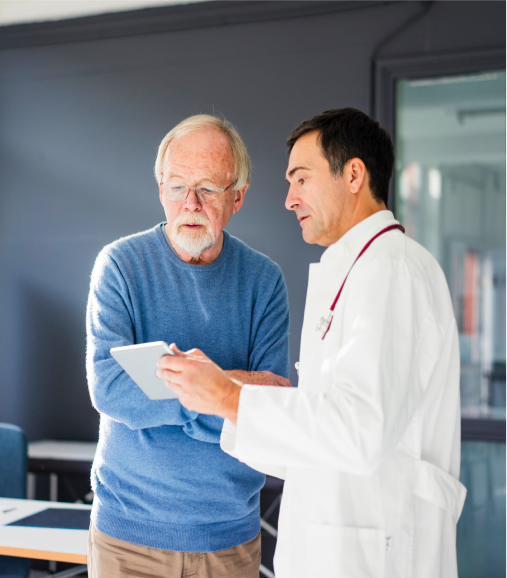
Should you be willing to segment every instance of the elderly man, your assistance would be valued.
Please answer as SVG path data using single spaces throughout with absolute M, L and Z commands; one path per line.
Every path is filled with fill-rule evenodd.
M 372 119 L 356 109 L 330 110 L 299 125 L 289 139 L 288 193 L 285 207 L 296 212 L 305 241 L 328 247 L 318 264 L 311 265 L 301 347 L 299 388 L 288 390 L 236 384 L 200 351 L 187 352 L 161 358 L 159 372 L 188 409 L 227 417 L 222 434 L 222 447 L 241 460 L 286 480 L 280 514 L 275 567 L 276 578 L 456 578 L 456 526 L 466 493 L 458 481 L 460 458 L 459 356 L 457 330 L 445 277 L 436 261 L 424 248 L 405 236 L 403 228 L 385 208 L 394 158 L 390 136 Z
M 286 287 L 279 266 L 223 231 L 231 216 L 241 208 L 250 178 L 250 164 L 245 146 L 233 127 L 218 118 L 202 115 L 186 119 L 165 136 L 159 148 L 155 170 L 167 223 L 117 241 L 101 250 L 93 270 L 87 314 L 87 369 L 91 399 L 101 418 L 98 448 L 92 471 L 92 484 L 95 494 L 90 532 L 88 565 L 90 578 L 134 577 L 258 578 L 260 559 L 259 493 L 265 477 L 221 450 L 219 443 L 223 419 L 186 410 L 178 400 L 150 401 L 108 353 L 112 347 L 155 341 L 176 341 L 186 347 L 196 345 L 225 369 L 234 382 L 288 386 L 288 316 Z

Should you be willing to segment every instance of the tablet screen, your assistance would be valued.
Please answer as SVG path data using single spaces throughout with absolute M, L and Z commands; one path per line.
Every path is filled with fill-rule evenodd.
M 160 400 L 177 398 L 176 394 L 166 386 L 165 381 L 157 377 L 155 374 L 158 368 L 157 363 L 160 357 L 164 355 L 174 355 L 174 353 L 164 341 L 154 342 L 113 348 L 109 351 L 113 357 L 133 380 L 151 400 Z

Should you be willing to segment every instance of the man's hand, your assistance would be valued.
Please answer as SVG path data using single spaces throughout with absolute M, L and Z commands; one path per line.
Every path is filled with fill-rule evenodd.
M 236 425 L 241 385 L 230 379 L 223 370 L 199 350 L 195 349 L 185 352 L 179 351 L 174 343 L 171 347 L 177 356 L 166 355 L 160 358 L 158 365 L 157 377 L 165 380 L 167 386 L 173 390 L 178 396 L 181 404 L 188 409 L 204 414 L 217 415 L 228 419 Z
M 272 386 L 291 387 L 291 383 L 287 378 L 275 374 L 269 371 L 252 371 L 254 372 L 239 370 L 225 370 L 225 374 L 231 379 L 240 384 L 270 385 Z

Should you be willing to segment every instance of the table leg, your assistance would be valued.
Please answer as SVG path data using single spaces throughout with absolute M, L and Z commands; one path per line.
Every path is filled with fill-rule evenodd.
M 30 473 L 28 473 L 27 482 L 27 499 L 31 499 L 32 500 L 36 499 L 36 474 Z
M 267 577 L 268 578 L 275 578 L 275 574 L 263 565 L 261 563 L 260 568 L 260 574 Z
M 50 473 L 50 501 L 58 501 L 58 475 L 54 473 Z
M 50 473 L 50 482 L 49 495 L 50 501 L 58 501 L 58 475 L 54 473 Z M 51 573 L 56 573 L 57 565 L 55 561 L 49 561 L 49 569 Z
M 52 578 L 69 578 L 83 574 L 88 571 L 87 570 L 87 566 L 85 565 L 81 565 L 73 567 L 67 570 L 62 571 L 52 575 Z

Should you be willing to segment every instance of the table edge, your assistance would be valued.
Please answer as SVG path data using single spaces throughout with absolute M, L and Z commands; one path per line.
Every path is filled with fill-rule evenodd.
M 87 556 L 88 555 L 46 551 L 12 547 L 0 546 L 0 554 L 3 555 L 19 557 L 64 562 L 83 564 L 87 564 Z

